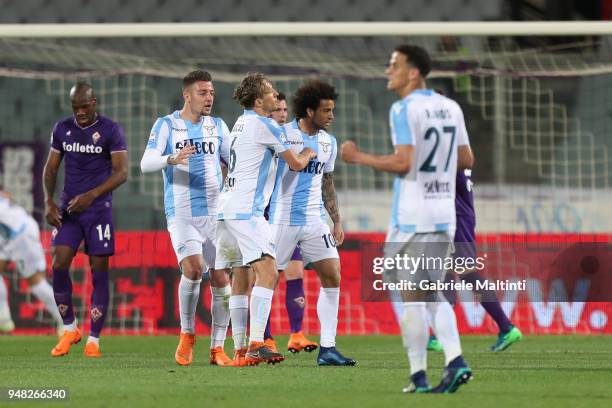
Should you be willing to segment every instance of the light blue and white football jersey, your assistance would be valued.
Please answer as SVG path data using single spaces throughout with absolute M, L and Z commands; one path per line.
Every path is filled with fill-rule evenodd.
M 309 147 L 317 153 L 317 158 L 311 160 L 303 170 L 297 172 L 290 169 L 286 162 L 281 158 L 279 162 L 274 192 L 271 197 L 269 217 L 269 223 L 274 224 L 301 226 L 324 222 L 325 218 L 324 205 L 322 198 L 322 181 L 323 173 L 333 172 L 337 153 L 337 143 L 335 138 L 324 130 L 320 130 L 317 134 L 311 136 L 304 133 L 299 129 L 297 121 L 295 120 L 284 125 L 290 147 L 298 155 L 304 148 Z
M 0 244 L 3 244 L 15 238 L 25 231 L 27 220 L 32 217 L 26 212 L 26 210 L 10 201 L 7 197 L 0 195 Z
M 274 185 L 277 166 L 277 154 L 281 153 L 288 149 L 287 140 L 284 130 L 272 119 L 258 115 L 254 110 L 245 110 L 243 115 L 238 118 L 232 130 L 230 137 L 230 155 L 228 167 L 228 173 L 220 200 L 218 219 L 223 220 L 237 219 L 246 220 L 255 217 L 263 216 L 263 212 L 269 201 Z
M 202 117 L 199 123 L 195 124 L 188 120 L 181 119 L 179 110 L 171 114 L 157 119 L 152 129 L 146 149 L 157 149 L 163 156 L 176 153 L 185 146 L 194 145 L 197 151 L 189 158 L 188 164 L 182 164 L 169 166 L 163 169 L 165 211 L 167 219 L 176 218 L 188 219 L 193 217 L 217 215 L 218 201 L 223 181 L 220 160 L 229 161 L 229 129 L 222 119 L 209 116 Z
M 455 212 L 455 185 L 457 168 L 458 146 L 469 144 L 462 110 L 456 102 L 431 90 L 424 89 L 415 91 L 391 106 L 389 119 L 393 146 L 414 145 L 414 162 L 409 172 L 402 175 L 396 175 L 394 181 L 391 227 L 405 233 L 454 232 L 456 223 Z

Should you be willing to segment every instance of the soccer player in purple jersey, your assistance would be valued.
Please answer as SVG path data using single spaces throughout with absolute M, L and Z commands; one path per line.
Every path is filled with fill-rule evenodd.
M 318 344 L 306 338 L 302 331 L 302 325 L 304 316 L 305 304 L 305 296 L 303 283 L 304 267 L 299 247 L 296 247 L 287 267 L 283 272 L 286 282 L 285 303 L 290 325 L 291 334 L 288 342 L 287 349 L 293 353 L 297 353 L 302 350 L 312 352 L 318 348 Z M 278 103 L 275 111 L 271 113 L 270 117 L 276 121 L 281 126 L 285 124 L 288 116 L 288 107 L 285 93 L 279 92 L 277 99 Z M 269 317 L 264 334 L 265 343 L 274 350 L 276 350 L 276 343 L 271 333 Z
M 457 172 L 455 201 L 456 215 L 456 230 L 454 239 L 456 252 L 454 256 L 476 258 L 475 232 L 476 218 L 474 207 L 471 174 L 471 169 Z M 494 291 L 484 290 L 479 292 L 482 306 L 499 327 L 499 335 L 496 343 L 490 347 L 490 351 L 503 351 L 522 338 L 522 333 L 511 322 L 503 310 Z M 474 269 L 458 274 L 461 279 L 471 283 L 475 288 L 477 283 L 487 281 L 482 276 L 479 271 Z M 452 292 L 445 297 L 453 304 L 455 303 L 456 293 Z
M 65 330 L 58 344 L 52 349 L 51 354 L 55 357 L 67 354 L 72 346 L 82 340 L 74 313 L 72 299 L 72 283 L 69 270 L 72 261 L 82 241 L 92 270 L 93 291 L 91 298 L 91 319 L 90 334 L 83 354 L 88 357 L 100 357 L 99 338 L 106 316 L 109 303 L 109 279 L 108 272 L 109 258 L 114 252 L 114 230 L 112 216 L 112 192 L 127 180 L 127 148 L 123 130 L 116 122 L 97 113 L 97 101 L 92 87 L 85 83 L 78 83 L 70 89 L 70 99 L 74 115 L 56 122 L 52 132 L 50 152 L 44 168 L 43 178 L 45 194 L 45 216 L 48 223 L 54 227 L 52 243 L 53 251 L 53 286 L 55 301 L 63 320 Z M 64 158 L 65 181 L 59 205 L 55 204 L 54 198 L 58 169 Z

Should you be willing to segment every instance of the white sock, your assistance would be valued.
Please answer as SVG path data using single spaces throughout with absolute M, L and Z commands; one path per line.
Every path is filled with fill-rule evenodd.
M 77 321 L 76 317 L 75 317 L 72 323 L 68 324 L 64 324 L 64 329 L 69 331 L 73 331 L 77 330 Z
M 425 302 L 406 302 L 404 305 L 404 316 L 400 324 L 402 335 L 404 345 L 406 349 L 410 365 L 410 372 L 413 374 L 421 370 L 426 371 L 427 367 L 427 355 L 428 331 L 426 306 Z
M 222 288 L 211 287 L 211 292 L 212 296 L 211 303 L 212 326 L 211 335 L 211 348 L 219 347 L 223 347 L 225 341 L 230 318 L 230 313 L 228 305 L 228 301 L 231 293 L 231 287 L 228 285 Z
M 62 323 L 62 319 L 56 304 L 55 302 L 53 290 L 51 286 L 45 278 L 38 283 L 30 287 L 35 296 L 44 303 L 46 309 L 52 316 L 56 322 L 56 323 L 60 324 Z
M 181 274 L 181 278 L 178 289 L 179 299 L 179 306 L 181 326 L 181 332 L 193 334 L 195 333 L 195 313 L 199 298 L 201 279 L 197 280 L 192 280 Z
M 90 335 L 87 340 L 87 343 L 96 343 L 94 344 L 99 345 L 99 338 Z
M 402 320 L 404 315 L 404 303 L 401 297 L 401 293 L 396 290 L 392 290 L 394 291 L 390 291 L 390 298 L 392 307 L 397 321 L 399 325 Z
M 8 293 L 6 285 L 3 278 L 0 274 L 0 323 L 8 322 L 12 320 L 9 307 L 8 300 Z
M 317 304 L 317 313 L 320 323 L 320 341 L 321 347 L 334 347 L 336 338 L 338 319 L 339 300 L 340 294 L 340 288 L 325 288 L 321 287 Z
M 247 295 L 232 295 L 229 299 L 229 311 L 231 319 L 232 335 L 234 342 L 234 349 L 237 350 L 246 347 L 246 334 L 248 315 L 249 300 Z
M 447 301 L 441 302 L 427 302 L 427 310 L 433 325 L 434 331 L 436 336 L 443 348 L 445 356 L 445 365 L 447 365 L 462 353 L 455 315 L 453 308 Z
M 254 286 L 251 293 L 250 310 L 250 325 L 249 342 L 264 342 L 264 333 L 268 318 L 270 313 L 273 294 L 273 290 L 258 286 Z

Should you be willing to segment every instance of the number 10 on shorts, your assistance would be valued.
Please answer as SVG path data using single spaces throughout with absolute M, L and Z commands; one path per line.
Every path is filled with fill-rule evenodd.
M 98 236 L 100 241 L 103 241 L 104 239 L 109 240 L 111 239 L 110 224 L 106 224 L 103 228 L 103 226 L 104 225 L 100 224 L 96 226 L 96 228 L 98 232 Z
M 326 234 L 322 235 L 322 239 L 323 239 L 327 249 L 331 247 L 335 248 L 336 246 L 336 242 L 332 234 L 330 233 L 328 234 Z

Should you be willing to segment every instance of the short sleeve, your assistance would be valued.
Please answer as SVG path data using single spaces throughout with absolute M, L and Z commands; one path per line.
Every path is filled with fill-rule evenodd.
M 261 122 L 267 131 L 262 132 L 262 137 L 257 141 L 267 147 L 271 148 L 278 154 L 283 152 L 289 148 L 288 140 L 284 128 L 278 125 L 274 120 L 267 118 L 261 118 Z
M 114 129 L 109 147 L 110 153 L 118 152 L 127 151 L 127 145 L 123 128 L 119 124 L 115 124 Z
M 169 132 L 169 127 L 166 120 L 163 118 L 158 118 L 152 128 L 147 144 L 146 149 L 153 149 L 158 150 L 160 154 L 164 154 L 168 142 Z
M 58 152 L 62 154 L 64 153 L 63 147 L 60 141 L 58 135 L 57 137 L 59 130 L 59 123 L 56 123 L 53 128 L 51 134 L 50 145 L 51 143 L 51 149 Z
M 459 115 L 459 119 L 457 125 L 457 146 L 468 145 L 469 147 L 469 139 L 464 119 L 463 113 L 459 107 L 458 111 Z
M 331 144 L 330 146 L 331 150 L 331 154 L 323 169 L 324 174 L 325 173 L 330 173 L 334 171 L 335 166 L 335 162 L 337 154 L 337 143 L 336 138 L 330 135 L 331 140 Z
M 390 125 L 392 142 L 393 146 L 402 145 L 413 145 L 415 144 L 409 120 L 408 111 L 408 102 L 400 101 L 393 104 L 390 111 Z

